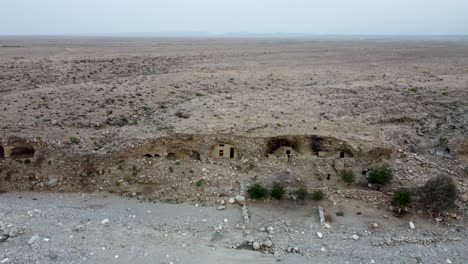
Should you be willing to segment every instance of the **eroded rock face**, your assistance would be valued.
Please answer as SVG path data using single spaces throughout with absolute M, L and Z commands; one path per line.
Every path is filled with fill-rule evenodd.
M 294 188 L 305 183 L 312 187 L 320 185 L 320 177 L 324 178 L 328 174 L 334 174 L 332 181 L 338 181 L 336 163 L 341 162 L 341 168 L 362 164 L 369 161 L 360 159 L 361 151 L 342 140 L 326 137 L 322 141 L 320 136 L 303 135 L 280 137 L 294 139 L 295 155 L 280 157 L 268 154 L 273 142 L 280 142 L 279 148 L 291 141 L 265 137 L 252 137 L 229 135 L 194 135 L 176 134 L 176 135 L 152 139 L 115 149 L 110 152 L 98 152 L 94 154 L 83 154 L 76 152 L 74 143 L 59 144 L 37 140 L 26 140 L 15 138 L 2 140 L 6 155 L 0 164 L 6 169 L 1 179 L 3 188 L 14 190 L 32 189 L 37 190 L 55 189 L 63 191 L 75 191 L 79 189 L 84 191 L 107 190 L 125 193 L 142 193 L 141 197 L 148 196 L 161 198 L 172 192 L 179 198 L 182 192 L 186 196 L 190 196 L 194 193 L 188 190 L 193 184 L 208 191 L 222 193 L 237 181 L 248 181 L 254 176 L 250 175 L 256 167 L 257 178 L 266 184 L 270 184 L 278 178 L 289 187 Z M 15 162 L 19 157 L 11 157 L 10 150 L 17 149 L 22 146 L 29 146 L 35 150 L 33 156 L 22 157 L 22 162 Z M 214 145 L 216 152 L 231 148 L 235 149 L 234 154 L 226 159 L 213 158 Z M 313 147 L 314 140 L 324 142 L 320 146 L 320 150 L 328 155 L 317 156 Z M 287 171 L 289 179 L 278 175 L 286 164 L 292 164 L 292 171 Z M 304 175 L 304 171 L 312 170 L 316 171 L 316 176 Z M 34 178 L 23 178 L 28 171 L 34 172 Z M 201 174 L 203 178 L 195 183 L 191 178 Z M 353 157 L 345 157 L 341 155 L 344 150 Z M 216 179 L 214 175 L 224 175 L 222 181 Z M 242 199 L 236 197 L 237 202 L 243 204 Z M 223 142 L 223 148 L 219 148 L 219 142 Z

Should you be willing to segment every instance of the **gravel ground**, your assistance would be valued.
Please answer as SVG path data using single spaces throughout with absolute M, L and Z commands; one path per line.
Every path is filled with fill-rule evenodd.
M 4 193 L 0 197 L 0 225 L 4 226 L 4 233 L 11 234 L 12 228 L 20 232 L 0 243 L 0 263 L 202 263 L 367 263 L 467 263 L 468 257 L 466 250 L 468 246 L 467 232 L 462 220 L 451 223 L 442 224 L 430 221 L 416 214 L 399 219 L 380 208 L 373 208 L 360 201 L 348 200 L 336 206 L 329 202 L 309 202 L 299 207 L 294 201 L 270 202 L 256 202 L 249 205 L 251 224 L 242 224 L 240 206 L 227 203 L 226 210 L 218 210 L 213 207 L 200 207 L 183 204 L 148 203 L 135 200 L 130 200 L 104 193 L 81 194 L 34 193 Z M 330 214 L 340 209 L 345 213 L 344 217 L 335 216 L 329 228 L 320 226 L 315 208 L 320 204 Z M 255 241 L 260 243 L 262 249 L 255 251 L 245 241 Z M 410 229 L 408 224 L 411 219 L 416 225 L 415 230 Z M 267 239 L 273 243 L 271 248 L 264 246 Z M 292 248 L 296 248 L 298 252 L 288 253 Z M 353 239 L 353 235 L 358 235 L 358 240 Z M 108 225 L 102 222 L 108 218 Z

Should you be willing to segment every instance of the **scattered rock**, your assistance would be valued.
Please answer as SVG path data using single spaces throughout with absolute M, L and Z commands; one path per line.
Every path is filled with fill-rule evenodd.
M 235 199 L 233 198 L 231 198 L 227 201 L 231 204 L 233 204 L 235 201 Z
M 191 115 L 190 112 L 186 111 L 188 110 L 182 109 L 180 109 L 176 111 L 175 115 L 180 118 L 188 119 Z
M 11 229 L 8 234 L 9 237 L 16 237 L 19 233 L 19 232 L 18 228 L 15 227 Z
M 217 210 L 225 210 L 226 208 L 226 206 L 219 206 L 218 205 Z
M 259 250 L 261 246 L 259 242 L 253 242 L 253 249 L 255 250 Z
M 74 231 L 79 232 L 80 231 L 84 231 L 85 227 L 84 225 L 80 224 L 78 225 L 76 225 L 73 230 Z
M 31 245 L 35 243 L 39 238 L 39 237 L 36 233 L 35 235 L 31 237 L 28 241 L 28 244 Z
M 323 236 L 324 235 L 320 232 L 318 232 L 316 233 L 319 238 L 322 238 Z
M 354 236 L 353 234 L 351 238 L 355 240 L 358 240 L 359 238 L 360 237 L 356 234 L 354 234 Z
M 58 183 L 58 179 L 56 178 L 49 178 L 47 182 L 46 183 L 47 186 L 52 187 L 56 186 Z
M 101 221 L 101 225 L 103 225 L 108 226 L 110 223 L 109 219 L 106 218 Z
M 241 204 L 239 205 L 244 205 L 245 203 L 245 197 L 241 195 L 236 195 L 235 199 L 237 203 Z
M 410 220 L 409 225 L 410 229 L 414 230 L 415 228 L 415 226 L 413 222 L 411 221 Z
M 270 240 L 266 240 L 263 244 L 264 246 L 269 248 L 273 246 L 273 242 Z

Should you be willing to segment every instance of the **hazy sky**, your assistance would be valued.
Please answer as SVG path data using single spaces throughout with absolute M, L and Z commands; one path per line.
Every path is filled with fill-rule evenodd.
M 279 32 L 317 34 L 390 34 L 418 35 L 468 34 L 468 0 L 0 0 L 0 35 L 11 34 L 79 34 L 165 32 L 198 32 L 221 33 L 237 32 L 254 33 L 274 33 Z

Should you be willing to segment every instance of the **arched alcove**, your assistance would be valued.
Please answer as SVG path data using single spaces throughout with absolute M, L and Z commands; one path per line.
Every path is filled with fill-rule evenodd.
M 35 150 L 33 147 L 29 146 L 19 146 L 21 147 L 17 147 L 13 148 L 10 154 L 10 157 L 13 159 L 27 159 L 34 158 Z

